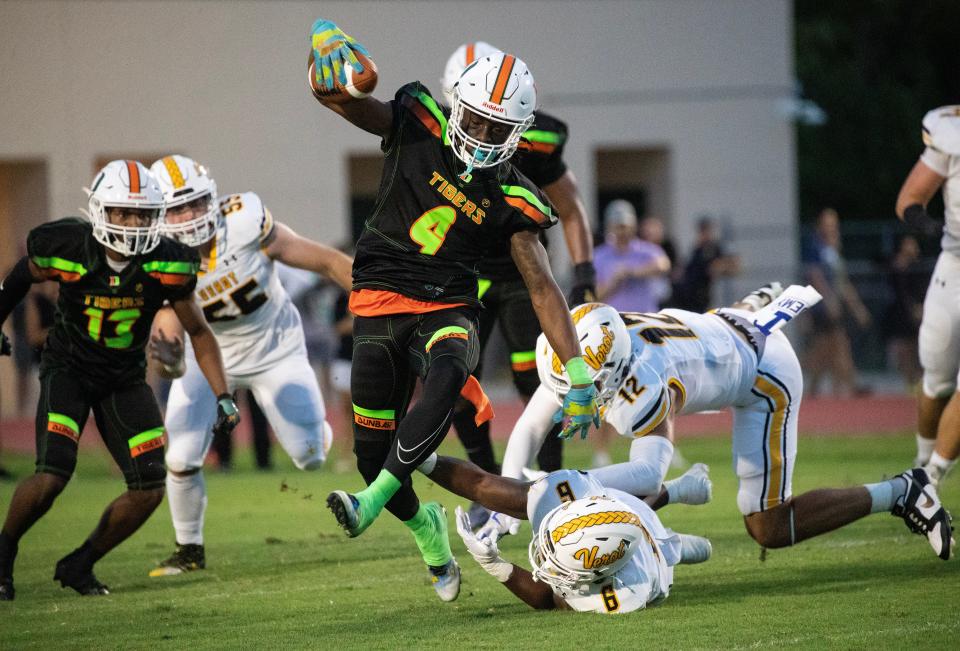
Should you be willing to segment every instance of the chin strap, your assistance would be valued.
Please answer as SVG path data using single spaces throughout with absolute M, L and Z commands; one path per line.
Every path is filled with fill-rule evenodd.
M 486 160 L 486 156 L 481 157 L 479 147 L 475 147 L 475 150 L 470 161 L 467 164 L 467 169 L 458 177 L 465 182 L 469 182 L 472 178 L 472 172 L 476 161 Z

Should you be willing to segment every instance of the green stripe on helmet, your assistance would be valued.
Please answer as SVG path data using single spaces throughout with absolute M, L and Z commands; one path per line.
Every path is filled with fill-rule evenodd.
M 75 420 L 65 415 L 48 411 L 48 422 L 52 422 L 66 427 L 79 436 L 79 427 Z
M 469 336 L 467 330 L 458 326 L 448 326 L 435 331 L 434 333 L 425 346 L 425 350 L 429 351 L 433 344 L 437 341 L 447 336 L 461 334 L 465 336 Z
M 353 409 L 356 415 L 386 420 L 391 420 L 395 419 L 395 410 L 389 409 L 380 410 L 366 409 L 353 404 Z
M 505 195 L 522 198 L 546 215 L 552 215 L 550 207 L 538 199 L 537 196 L 525 188 L 518 186 L 503 185 L 501 188 Z
M 164 431 L 164 427 L 157 427 L 141 433 L 129 439 L 128 444 L 130 449 L 136 448 L 136 447 L 145 443 L 163 436 Z
M 40 257 L 36 256 L 31 259 L 38 267 L 45 269 L 51 268 L 70 273 L 76 273 L 82 276 L 86 274 L 87 270 L 82 264 L 54 256 L 48 257 Z
M 541 130 L 529 130 L 523 133 L 522 138 L 532 142 L 546 143 L 558 145 L 562 143 L 564 139 L 561 133 Z
M 199 265 L 191 262 L 177 261 L 151 261 L 143 264 L 143 271 L 148 272 L 158 271 L 162 273 L 179 274 L 196 274 L 199 269 Z

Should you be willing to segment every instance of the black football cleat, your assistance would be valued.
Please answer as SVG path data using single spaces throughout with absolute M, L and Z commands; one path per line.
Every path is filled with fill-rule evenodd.
M 54 578 L 55 581 L 59 581 L 64 588 L 72 588 L 80 594 L 85 596 L 106 595 L 110 594 L 108 587 L 100 582 L 92 572 L 92 566 L 85 563 L 80 559 L 80 550 L 76 550 L 57 562 Z

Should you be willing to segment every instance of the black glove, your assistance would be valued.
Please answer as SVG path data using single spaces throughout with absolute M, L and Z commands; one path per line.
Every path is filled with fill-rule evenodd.
M 227 392 L 218 396 L 217 411 L 217 418 L 212 431 L 215 436 L 230 434 L 239 423 L 240 419 L 239 411 L 232 395 Z
M 904 222 L 922 236 L 931 237 L 939 236 L 942 234 L 943 224 L 929 216 L 922 205 L 918 204 L 913 204 L 904 209 Z
M 12 355 L 12 349 L 10 339 L 4 334 L 0 331 L 0 356 L 8 355 L 6 356 Z
M 594 266 L 591 261 L 578 263 L 574 267 L 574 281 L 569 296 L 568 303 L 570 307 L 584 303 L 591 302 L 596 300 L 596 292 L 595 288 L 596 280 L 596 275 Z

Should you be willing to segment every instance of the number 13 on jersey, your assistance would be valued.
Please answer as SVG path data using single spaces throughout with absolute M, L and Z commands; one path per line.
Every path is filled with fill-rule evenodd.
M 409 230 L 409 237 L 420 246 L 420 253 L 432 256 L 436 254 L 444 242 L 447 234 L 457 219 L 457 211 L 451 206 L 439 206 L 423 213 L 411 226 Z

